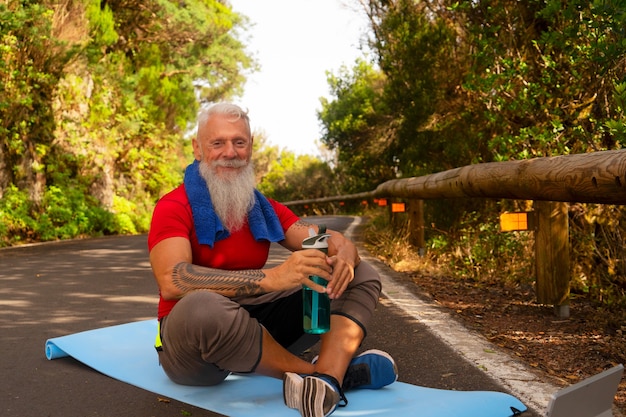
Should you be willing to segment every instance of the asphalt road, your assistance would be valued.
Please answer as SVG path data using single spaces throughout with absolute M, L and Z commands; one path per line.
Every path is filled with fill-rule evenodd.
M 105 416 L 109 417 L 214 416 L 219 415 L 180 402 L 164 398 L 105 376 L 71 358 L 47 360 L 44 353 L 44 344 L 47 339 L 87 330 L 155 317 L 158 299 L 157 288 L 150 270 L 145 235 L 56 242 L 0 250 L 0 347 L 2 354 L 0 358 L 0 415 L 7 417 L 27 417 L 58 416 L 66 417 Z M 431 387 L 458 390 L 491 390 L 508 392 L 505 388 L 431 332 L 427 326 L 397 307 L 388 297 L 383 297 L 362 349 L 377 348 L 389 352 L 398 362 L 400 381 Z M 308 218 L 315 222 L 325 222 L 330 229 L 345 230 L 353 219 L 348 217 Z M 287 252 L 277 246 L 272 249 L 269 263 L 278 262 Z M 523 417 L 537 416 L 532 412 L 526 412 Z

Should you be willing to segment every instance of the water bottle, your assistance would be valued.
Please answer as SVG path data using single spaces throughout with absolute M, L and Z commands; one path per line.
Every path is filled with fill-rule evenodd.
M 327 293 L 319 293 L 303 284 L 303 328 L 306 333 L 315 334 L 321 334 L 330 330 L 330 300 Z M 320 225 L 318 234 L 312 229 L 309 230 L 310 237 L 303 240 L 302 249 L 317 249 L 327 253 L 328 251 L 328 244 L 327 240 L 331 235 L 326 233 L 326 229 L 325 225 Z M 315 275 L 309 277 L 312 281 L 325 287 L 328 282 L 324 279 Z

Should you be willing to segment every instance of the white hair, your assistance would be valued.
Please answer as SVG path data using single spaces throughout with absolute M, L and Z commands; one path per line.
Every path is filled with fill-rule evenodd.
M 216 115 L 217 114 L 231 116 L 233 122 L 242 119 L 245 121 L 248 129 L 248 133 L 251 134 L 250 121 L 247 110 L 243 110 L 242 108 L 235 104 L 227 102 L 220 102 L 200 109 L 197 119 L 198 121 L 198 129 L 206 123 L 212 115 Z

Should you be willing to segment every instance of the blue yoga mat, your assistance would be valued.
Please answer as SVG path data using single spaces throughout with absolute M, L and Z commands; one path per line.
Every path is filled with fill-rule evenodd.
M 47 340 L 45 346 L 46 357 L 50 360 L 69 356 L 108 376 L 141 388 L 194 406 L 234 417 L 282 416 L 297 417 L 298 412 L 285 406 L 282 397 L 282 381 L 267 377 L 255 375 L 247 376 L 231 375 L 222 384 L 212 387 L 193 387 L 178 385 L 169 380 L 159 365 L 157 354 L 153 346 L 157 327 L 157 320 L 147 320 L 87 331 Z M 348 392 L 349 406 L 335 410 L 334 416 L 388 416 L 393 415 L 431 417 L 509 417 L 514 414 L 513 409 L 525 412 L 526 408 L 517 398 L 504 393 L 485 391 L 454 391 L 434 389 L 397 382 L 379 390 L 356 390 Z

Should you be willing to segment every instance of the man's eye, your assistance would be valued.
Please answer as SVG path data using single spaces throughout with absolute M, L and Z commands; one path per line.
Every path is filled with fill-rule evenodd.
M 212 147 L 215 148 L 219 148 L 223 146 L 224 144 L 224 142 L 222 141 L 215 141 L 213 142 L 212 143 Z

